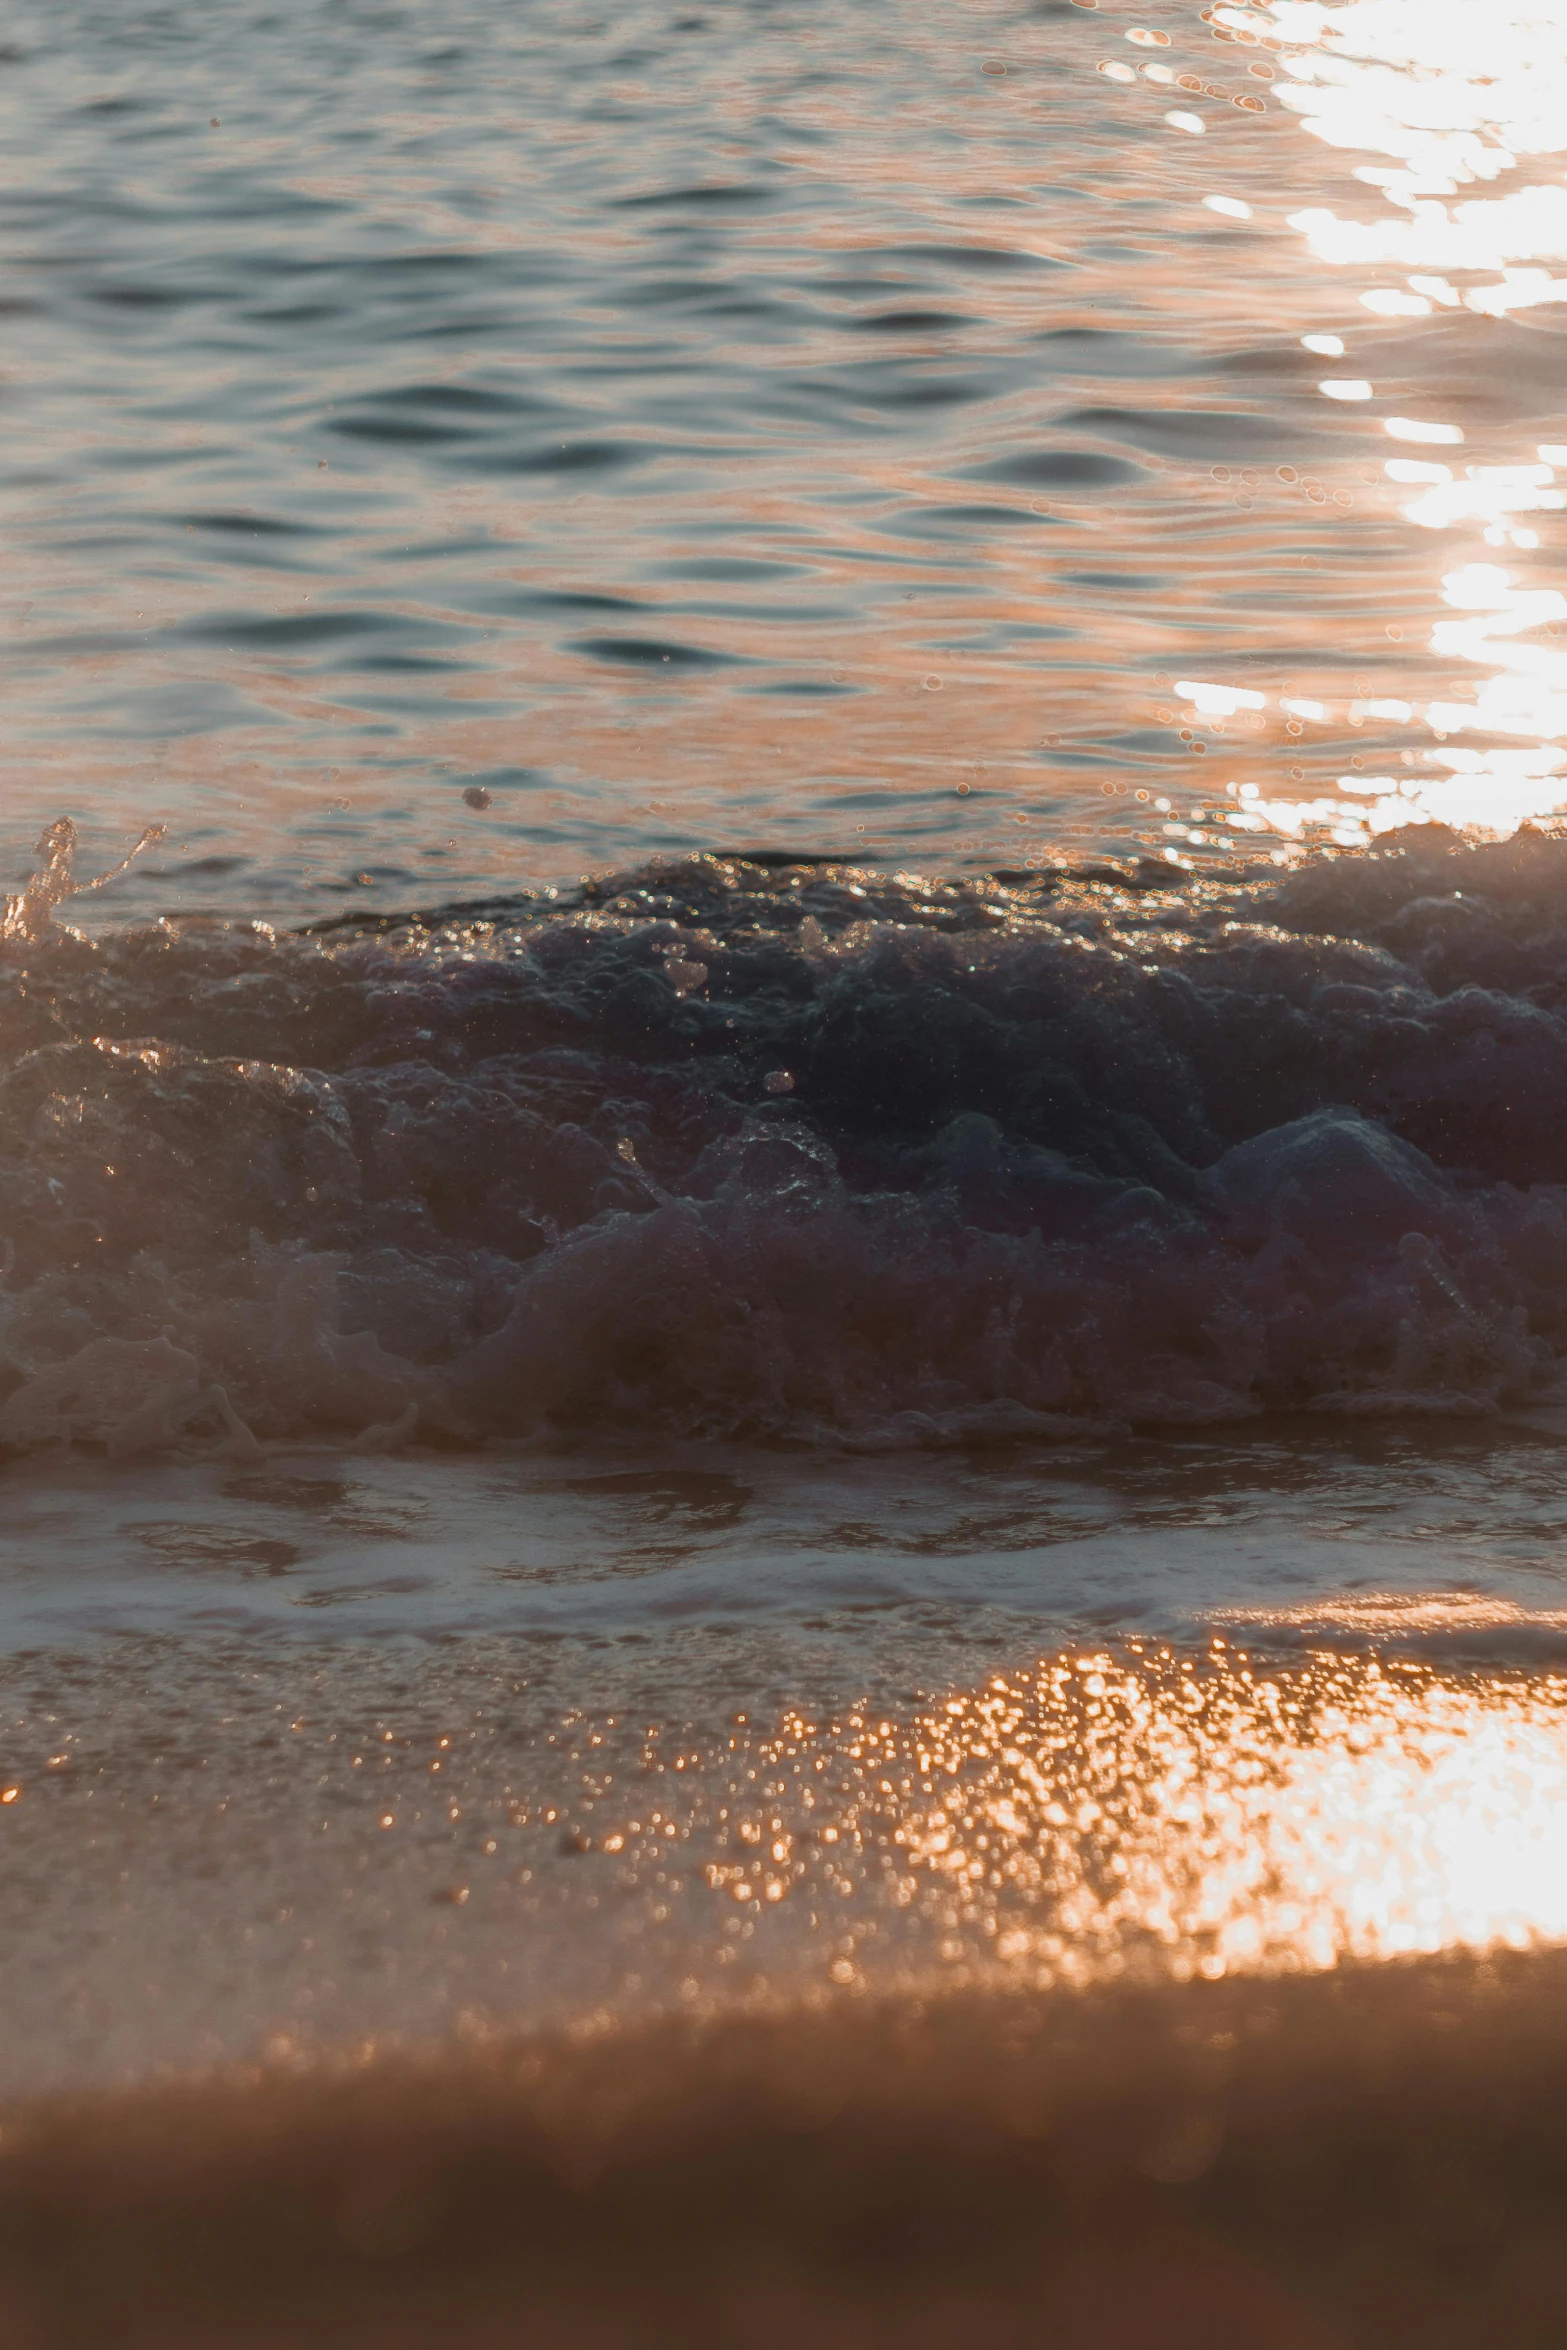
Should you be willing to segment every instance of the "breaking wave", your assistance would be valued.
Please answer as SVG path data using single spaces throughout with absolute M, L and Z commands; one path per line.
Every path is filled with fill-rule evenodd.
M 17 1453 L 75 1441 L 118 1453 L 320 1436 L 371 1446 L 628 1428 L 897 1445 L 1287 1412 L 1484 1414 L 1555 1388 L 1567 1361 L 1567 844 L 1535 833 L 1477 850 L 1432 826 L 1387 849 L 1261 877 L 1172 881 L 1167 869 L 932 881 L 822 864 L 692 858 L 550 896 L 282 935 L 260 925 L 179 918 L 86 940 L 54 918 L 63 890 L 14 899 L 0 946 L 0 1445 Z

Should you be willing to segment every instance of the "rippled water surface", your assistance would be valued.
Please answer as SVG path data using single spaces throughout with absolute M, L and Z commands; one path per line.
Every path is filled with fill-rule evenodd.
M 787 844 L 953 868 L 1138 840 L 1181 858 L 1432 813 L 1505 824 L 1560 797 L 1554 546 L 1562 343 L 1551 261 L 1567 250 L 1560 9 L 1360 0 L 1342 7 L 891 6 L 860 0 L 593 8 L 562 0 L 457 0 L 441 10 L 306 0 L 149 8 L 21 0 L 0 53 L 6 343 L 0 497 L 9 560 L 0 611 L 10 758 L 0 842 L 15 873 L 45 819 L 70 812 L 106 851 L 162 819 L 171 841 L 121 900 L 292 914 L 560 875 L 669 848 Z

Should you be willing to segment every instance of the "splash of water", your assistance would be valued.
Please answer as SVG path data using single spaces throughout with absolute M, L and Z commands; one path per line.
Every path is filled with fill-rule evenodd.
M 78 879 L 73 866 L 80 840 L 73 820 L 61 817 L 49 825 L 36 845 L 35 854 L 42 862 L 18 893 L 6 897 L 0 916 L 0 941 L 41 941 L 55 925 L 55 909 L 71 896 L 97 891 L 121 876 L 142 852 L 167 837 L 166 825 L 148 825 L 126 856 L 110 870 L 89 880 Z

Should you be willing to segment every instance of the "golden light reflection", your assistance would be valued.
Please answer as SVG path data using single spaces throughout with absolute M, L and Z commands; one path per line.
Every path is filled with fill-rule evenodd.
M 1492 1595 L 1469 1592 L 1422 1594 L 1371 1592 L 1289 1607 L 1252 1607 L 1221 1612 L 1216 1619 L 1226 1625 L 1242 1627 L 1254 1637 L 1268 1630 L 1306 1632 L 1321 1638 L 1349 1633 L 1364 1639 L 1450 1634 L 1567 1633 L 1567 1609 L 1537 1610 Z
M 1417 1668 L 1324 1657 L 1287 1674 L 1259 1671 L 1221 1649 L 1203 1667 L 1147 1656 L 1123 1667 L 1099 1658 L 1062 1660 L 949 1705 L 930 1723 L 930 1764 L 939 1770 L 987 1752 L 982 1790 L 911 1825 L 909 1855 L 962 1890 L 959 1914 L 1032 1877 L 1054 1913 L 1037 1927 L 998 1922 L 998 1955 L 1041 1962 L 1053 1975 L 1083 1979 L 1119 1970 L 1140 1947 L 1179 1976 L 1258 1968 L 1281 1971 L 1454 1948 L 1522 1947 L 1567 1933 L 1567 1682 L 1448 1684 Z
M 1269 1666 L 1218 1637 L 1196 1657 L 1136 1644 L 1119 1653 L 1061 1653 L 901 1717 L 867 1709 L 826 1724 L 792 1716 L 771 1736 L 737 1736 L 724 1800 L 702 1819 L 661 1813 L 659 1835 L 700 1866 L 711 1891 L 755 1919 L 803 1910 L 838 1985 L 930 1969 L 967 1982 L 997 1973 L 1034 1985 L 1295 1972 L 1455 1950 L 1523 1949 L 1567 1940 L 1567 1673 L 1459 1672 L 1325 1646 Z M 1416 1598 L 1382 1594 L 1253 1616 L 1240 1636 L 1290 1632 L 1346 1646 L 1346 1637 L 1567 1629 L 1567 1621 L 1463 1593 Z M 594 1841 L 630 1855 L 646 1831 L 646 1815 Z
M 1352 175 L 1383 207 L 1367 219 L 1321 203 L 1288 215 L 1317 259 L 1362 277 L 1352 303 L 1367 325 L 1464 311 L 1496 321 L 1567 302 L 1567 279 L 1551 266 L 1567 259 L 1567 189 L 1552 164 L 1567 148 L 1567 6 L 1553 0 L 1480 8 L 1465 0 L 1276 0 L 1268 7 L 1217 6 L 1208 17 L 1218 37 L 1267 51 L 1274 97 L 1326 146 L 1363 156 Z M 1404 774 L 1340 776 L 1335 792 L 1305 799 L 1234 784 L 1239 829 L 1357 844 L 1416 820 L 1501 832 L 1567 807 L 1567 652 L 1539 639 L 1567 617 L 1567 599 L 1529 572 L 1542 538 L 1533 520 L 1567 506 L 1567 446 L 1537 443 L 1499 463 L 1389 456 L 1382 469 L 1410 522 L 1477 542 L 1444 571 L 1439 594 L 1453 617 L 1434 616 L 1429 651 L 1478 673 L 1471 692 L 1458 686 L 1424 703 L 1313 709 L 1315 724 L 1376 714 L 1421 730 L 1418 748 L 1397 753 Z M 1393 442 L 1452 450 L 1466 442 L 1466 428 L 1451 417 L 1389 413 L 1380 422 Z M 1331 402 L 1384 403 L 1392 392 L 1376 380 L 1385 341 L 1364 352 L 1361 371 L 1324 376 L 1318 392 Z M 1354 361 L 1355 327 L 1301 338 L 1314 355 Z M 1500 384 L 1508 357 L 1499 347 L 1491 364 Z M 1394 346 L 1401 361 L 1421 356 L 1417 346 Z M 1509 551 L 1510 565 L 1481 551 Z

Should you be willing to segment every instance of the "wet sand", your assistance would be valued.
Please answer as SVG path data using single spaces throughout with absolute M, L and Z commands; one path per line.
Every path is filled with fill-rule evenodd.
M 385 2061 L 263 2070 L 11 2109 L 0 2142 L 4 2341 L 18 2350 L 327 2350 L 533 2344 L 599 2350 L 695 2343 L 926 2350 L 978 2343 L 1111 2350 L 1446 2350 L 1489 2340 L 1528 2350 L 1559 2344 L 1567 2259 L 1559 2216 L 1567 2168 L 1567 1961 L 1516 1957 L 1425 1962 L 1306 1978 L 1094 1993 L 843 2003 L 609 2037 L 496 2040 Z

